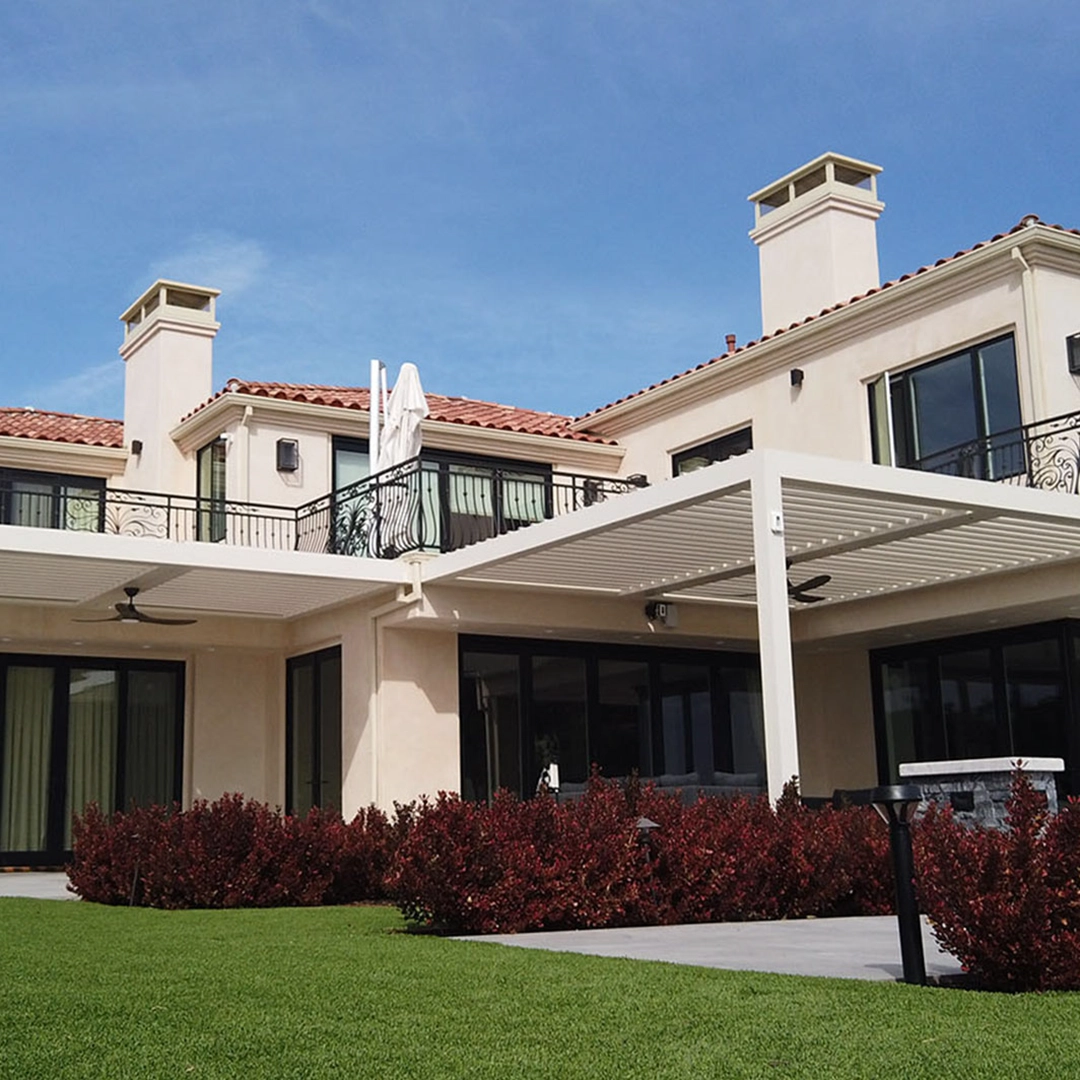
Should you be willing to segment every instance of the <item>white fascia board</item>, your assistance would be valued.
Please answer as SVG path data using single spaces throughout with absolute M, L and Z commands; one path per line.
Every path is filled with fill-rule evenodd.
M 403 560 L 382 560 L 316 553 L 249 548 L 240 546 L 166 540 L 19 526 L 0 526 L 0 551 L 22 552 L 78 559 L 116 561 L 184 569 L 215 569 L 327 579 L 370 582 L 390 586 L 408 583 L 411 579 L 408 567 Z
M 863 494 L 966 510 L 984 510 L 999 516 L 1018 516 L 1033 520 L 1055 522 L 1080 520 L 1080 496 L 1072 494 L 957 477 L 902 468 L 778 451 L 760 451 L 767 455 L 783 480 L 819 488 L 855 491 Z
M 748 487 L 754 468 L 754 458 L 766 451 L 753 451 L 652 486 L 618 495 L 604 502 L 570 512 L 438 557 L 423 565 L 424 584 L 467 575 L 510 558 L 542 551 L 572 540 L 581 539 L 737 490 Z
M 48 471 L 106 479 L 124 473 L 129 453 L 126 448 L 104 447 L 12 436 L 0 436 L 0 466 L 38 471 Z

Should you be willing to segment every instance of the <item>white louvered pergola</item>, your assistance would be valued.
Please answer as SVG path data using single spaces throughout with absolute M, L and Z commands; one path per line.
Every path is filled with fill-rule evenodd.
M 813 593 L 824 597 L 814 612 L 902 592 L 1080 559 L 1080 498 L 1071 494 L 758 449 L 744 456 L 435 559 L 424 566 L 424 581 L 613 597 L 756 605 L 762 673 L 769 794 L 776 798 L 785 779 L 799 773 L 792 664 L 788 562 L 805 576 L 828 574 L 832 579 Z

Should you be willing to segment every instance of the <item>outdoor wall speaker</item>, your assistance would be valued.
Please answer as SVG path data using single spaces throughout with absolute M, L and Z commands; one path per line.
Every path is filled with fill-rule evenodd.
M 299 467 L 299 445 L 297 440 L 283 438 L 276 441 L 276 469 L 281 472 L 296 472 Z
M 1069 372 L 1072 374 L 1080 375 L 1080 333 L 1072 335 L 1066 339 Z

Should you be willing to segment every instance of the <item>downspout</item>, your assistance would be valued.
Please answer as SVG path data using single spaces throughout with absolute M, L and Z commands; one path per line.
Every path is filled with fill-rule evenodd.
M 402 610 L 423 600 L 422 559 L 412 558 L 407 561 L 410 579 L 407 583 L 398 585 L 394 599 L 368 612 L 368 632 L 372 650 L 371 685 L 369 696 L 368 720 L 371 754 L 371 802 L 379 806 L 379 738 L 381 726 L 381 684 L 383 664 L 383 645 L 381 620 L 386 616 Z
M 1011 257 L 1021 265 L 1022 305 L 1025 330 L 1025 345 L 1027 356 L 1025 371 L 1028 394 L 1034 415 L 1026 418 L 1027 423 L 1035 422 L 1047 418 L 1041 383 L 1036 381 L 1034 374 L 1039 350 L 1039 323 L 1033 271 L 1019 246 L 1012 248 Z
M 248 502 L 250 497 L 250 432 L 249 423 L 253 414 L 253 407 L 249 404 L 244 407 L 242 416 L 239 422 L 238 459 L 236 468 L 238 485 L 237 496 L 240 502 Z

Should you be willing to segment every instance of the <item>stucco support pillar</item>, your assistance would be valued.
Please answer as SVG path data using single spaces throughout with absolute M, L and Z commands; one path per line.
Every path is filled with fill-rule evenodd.
M 765 750 L 769 798 L 775 802 L 788 779 L 799 774 L 797 729 L 787 583 L 786 555 L 783 526 L 782 488 L 779 473 L 762 459 L 752 475 L 751 486 L 757 610 L 763 698 Z

